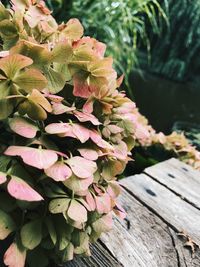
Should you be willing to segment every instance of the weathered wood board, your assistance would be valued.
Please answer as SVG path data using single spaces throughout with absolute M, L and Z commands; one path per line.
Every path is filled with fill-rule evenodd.
M 146 169 L 144 172 L 151 177 L 167 187 L 177 194 L 190 203 L 200 209 L 200 183 L 199 179 L 200 179 L 199 171 L 195 170 L 190 166 L 179 161 L 173 158 L 169 160 L 168 160 Z
M 200 254 L 198 249 L 192 256 L 191 250 L 183 246 L 186 241 L 177 236 L 177 232 L 184 231 L 195 242 L 200 245 L 200 211 L 197 193 L 200 187 L 200 172 L 195 171 L 190 167 L 172 158 L 171 160 L 161 163 L 145 170 L 145 173 L 129 177 L 122 180 L 122 184 L 124 188 L 123 192 L 119 199 L 127 213 L 127 219 L 122 221 L 115 217 L 113 230 L 109 233 L 102 235 L 101 240 L 92 246 L 92 256 L 89 258 L 78 258 L 66 264 L 65 267 L 116 267 L 120 266 L 127 267 L 200 267 Z M 183 187 L 182 183 L 186 184 Z
M 134 195 L 138 195 L 143 202 L 152 210 L 178 232 L 184 231 L 200 246 L 200 211 L 169 190 L 152 179 L 148 176 L 144 174 L 140 174 L 133 177 L 127 178 L 123 185 Z

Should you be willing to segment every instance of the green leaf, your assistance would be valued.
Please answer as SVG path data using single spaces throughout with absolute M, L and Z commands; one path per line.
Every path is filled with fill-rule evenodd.
M 59 92 L 64 88 L 66 81 L 65 77 L 60 73 L 56 71 L 50 67 L 46 70 L 44 70 L 44 72 L 48 82 L 48 88 L 51 93 L 55 94 Z
M 11 99 L 8 99 L 4 100 L 0 100 L 0 120 L 4 120 L 5 119 L 11 114 L 13 110 L 13 106 L 12 101 Z
M 87 221 L 87 211 L 85 207 L 77 201 L 73 199 L 70 204 L 69 208 L 67 212 L 67 214 L 69 217 L 71 219 L 78 222 L 83 223 Z
M 51 112 L 52 110 L 51 104 L 49 102 L 44 96 L 44 95 L 37 90 L 35 89 L 34 88 L 32 92 L 28 97 L 29 102 L 30 100 L 36 104 L 38 104 L 46 110 L 46 111 Z
M 16 84 L 21 88 L 25 90 L 25 91 L 29 93 L 30 92 L 34 89 L 36 89 L 41 90 L 45 88 L 47 84 L 47 81 L 45 77 L 39 70 L 33 69 L 29 69 L 18 75 L 17 76 L 13 81 Z
M 70 241 L 68 237 L 64 235 L 64 234 L 63 232 L 61 236 L 60 234 L 59 243 L 59 250 L 63 250 L 64 249 L 69 245 Z
M 59 199 L 55 199 L 50 202 L 49 207 L 50 212 L 54 214 L 66 212 L 64 211 L 67 211 L 69 204 L 71 200 L 68 198 L 57 198 Z
M 54 66 L 54 70 L 59 73 L 62 74 L 66 81 L 70 81 L 72 77 L 71 76 L 68 66 L 68 64 L 54 63 L 53 66 Z
M 71 235 L 74 229 L 71 225 L 67 223 L 63 216 L 61 218 L 61 216 L 56 218 L 55 223 L 56 231 L 58 235 L 58 246 L 59 250 L 61 250 L 65 249 L 68 245 L 71 239 Z
M 3 41 L 3 50 L 8 50 L 16 44 L 19 38 L 17 35 L 15 38 L 7 38 L 3 37 L 5 38 L 2 37 Z
M 0 21 L 3 21 L 5 19 L 9 19 L 10 15 L 9 11 L 6 9 L 2 3 L 0 3 Z
M 47 114 L 45 110 L 39 105 L 31 101 L 30 100 L 26 109 L 26 114 L 27 112 L 28 116 L 34 120 L 45 120 L 47 118 Z
M 0 197 L 0 210 L 1 210 L 8 213 L 9 212 L 13 211 L 16 207 L 16 200 L 10 196 L 9 196 L 7 192 L 1 192 Z
M 57 240 L 57 236 L 56 232 L 55 227 L 51 218 L 52 217 L 47 217 L 45 221 L 45 222 L 47 226 L 50 237 L 54 245 L 56 244 Z
M 10 215 L 9 215 L 5 212 L 1 210 L 0 211 L 0 240 L 4 240 L 8 235 L 16 229 L 16 226 L 13 220 Z
M 66 28 L 65 26 L 61 33 L 65 33 L 62 35 L 64 36 L 68 39 L 75 40 L 75 41 L 80 39 L 83 34 L 83 27 L 79 21 L 78 19 L 74 18 L 72 19 L 70 19 L 66 24 Z
M 11 160 L 11 158 L 7 156 L 3 155 L 1 155 L 0 158 L 0 171 L 2 172 L 6 172 L 7 171 L 7 167 Z
M 66 248 L 65 249 L 63 254 L 62 261 L 65 262 L 73 260 L 74 256 L 74 247 L 72 243 L 70 242 Z
M 89 237 L 87 233 L 85 232 L 80 232 L 79 237 L 79 239 L 80 245 L 76 247 L 75 245 L 75 251 L 74 249 L 75 254 L 83 254 L 87 253 L 85 254 L 90 255 L 89 241 Z
M 73 54 L 73 50 L 71 45 L 67 42 L 62 42 L 58 43 L 52 51 L 52 58 L 53 62 L 64 63 L 65 63 L 71 59 Z
M 112 228 L 112 218 L 111 214 L 108 214 L 104 215 L 93 223 L 92 222 L 92 227 L 95 232 L 99 234 L 101 234 L 103 232 L 107 232 L 111 230 Z
M 33 64 L 34 66 L 37 65 L 40 67 L 41 66 L 47 65 L 51 63 L 52 57 L 51 52 L 45 47 L 41 45 L 24 40 L 20 40 L 17 45 L 13 47 L 10 51 L 10 54 L 21 54 L 30 58 L 33 60 Z
M 81 246 L 80 245 L 80 241 L 81 243 L 80 238 L 81 238 L 80 234 L 80 230 L 75 229 L 72 234 L 71 239 L 71 241 L 75 247 Z
M 14 23 L 7 19 L 6 19 L 0 22 L 0 34 L 2 35 L 3 39 L 4 37 L 7 38 L 11 39 L 16 37 L 17 35 L 18 37 L 18 32 L 16 27 L 15 27 Z
M 47 238 L 42 240 L 41 244 L 39 245 L 46 250 L 49 250 L 54 249 L 55 246 L 50 238 L 49 237 Z
M 44 186 L 44 191 L 46 196 L 50 198 L 56 198 L 60 197 L 58 198 L 66 197 L 66 192 L 63 190 L 57 185 L 50 183 L 48 179 L 48 184 L 47 182 Z
M 42 225 L 41 220 L 37 220 L 30 222 L 23 226 L 20 233 L 23 246 L 31 250 L 38 246 L 40 243 L 42 239 Z
M 49 260 L 45 253 L 43 249 L 39 248 L 35 248 L 34 250 L 30 251 L 27 252 L 27 260 L 29 267 L 45 267 L 49 264 Z
M 32 64 L 33 63 L 32 59 L 29 58 L 22 55 L 16 54 L 14 55 L 10 55 L 6 57 L 0 59 L 0 69 L 5 73 L 8 78 L 13 79 L 18 72 L 22 69 L 23 69 L 28 66 Z
M 111 180 L 117 175 L 121 174 L 123 171 L 125 167 L 125 163 L 123 161 L 117 160 L 111 160 L 109 159 L 108 161 L 104 162 L 103 167 L 102 175 L 105 179 L 110 180 Z

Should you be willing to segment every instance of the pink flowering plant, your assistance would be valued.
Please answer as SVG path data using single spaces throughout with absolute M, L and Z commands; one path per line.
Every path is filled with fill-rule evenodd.
M 113 212 L 122 218 L 126 215 L 116 200 L 121 190 L 117 178 L 123 171 L 130 158 L 130 152 L 134 145 L 136 137 L 135 133 L 142 137 L 142 129 L 137 128 L 137 120 L 134 113 L 135 109 L 134 103 L 126 97 L 124 93 L 117 90 L 122 81 L 123 77 L 117 78 L 116 72 L 112 67 L 112 58 L 103 56 L 107 46 L 90 37 L 83 37 L 83 27 L 77 19 L 72 19 L 65 23 L 58 25 L 43 1 L 33 0 L 11 0 L 11 9 L 7 9 L 0 3 L 0 35 L 1 39 L 0 64 L 0 197 L 0 240 L 4 240 L 11 236 L 12 241 L 4 255 L 4 264 L 11 267 L 38 266 L 46 266 L 51 262 L 62 263 L 73 259 L 75 254 L 90 255 L 89 243 L 97 240 L 101 233 L 111 229 Z

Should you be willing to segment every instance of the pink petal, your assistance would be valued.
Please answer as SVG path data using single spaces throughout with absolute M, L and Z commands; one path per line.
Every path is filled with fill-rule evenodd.
M 9 124 L 10 128 L 16 133 L 24 137 L 29 138 L 34 138 L 36 135 L 38 130 L 39 130 L 37 126 L 33 124 L 30 120 L 23 118 L 19 117 L 15 117 L 12 119 L 10 119 Z
M 112 124 L 108 125 L 107 127 L 112 134 L 116 134 L 120 133 L 124 131 L 123 129 L 115 125 L 110 125 Z
M 52 107 L 53 111 L 53 114 L 58 115 L 65 113 L 69 113 L 75 110 L 77 108 L 73 107 L 70 107 L 66 106 L 61 103 L 53 103 Z
M 93 107 L 95 99 L 92 97 L 88 98 L 88 99 L 84 105 L 83 107 L 83 111 L 87 113 L 92 113 L 93 111 Z
M 79 97 L 85 98 L 89 98 L 91 94 L 91 92 L 86 79 L 84 81 L 83 77 L 78 74 L 75 74 L 73 78 L 74 84 L 74 86 L 73 95 Z
M 26 250 L 20 251 L 16 244 L 17 243 L 12 243 L 4 255 L 4 264 L 9 267 L 24 267 L 25 265 L 26 254 Z
M 77 200 L 82 204 L 83 204 L 85 208 L 89 211 L 92 211 L 90 207 L 86 201 L 84 199 L 80 198 Z
M 72 126 L 69 131 L 64 133 L 58 134 L 60 138 L 61 137 L 71 137 L 77 139 L 78 139 L 76 135 L 73 133 L 72 128 Z
M 110 196 L 106 193 L 105 193 L 101 196 L 97 196 L 95 197 L 96 205 L 98 213 L 100 213 L 101 214 L 110 212 L 112 209 L 111 204 L 111 200 Z
M 95 162 L 91 161 L 81 157 L 77 156 L 73 157 L 68 160 L 67 159 L 67 163 L 71 168 L 72 170 L 75 175 L 81 178 L 86 178 L 91 176 L 96 172 L 97 168 L 97 166 Z
M 89 177 L 87 178 L 81 179 L 74 175 L 73 174 L 70 178 L 63 182 L 64 185 L 68 188 L 75 192 L 78 195 L 85 195 L 88 193 L 85 194 L 85 191 L 89 189 L 88 188 L 93 182 L 93 177 Z
M 56 134 L 65 133 L 71 130 L 71 125 L 68 123 L 54 123 L 50 124 L 45 127 L 45 131 L 50 134 Z
M 122 160 L 126 160 L 127 156 L 128 150 L 127 146 L 125 142 L 121 141 L 119 144 L 115 145 L 113 145 L 114 149 L 114 151 L 113 156 L 114 156 L 119 159 Z
M 88 204 L 92 212 L 93 211 L 96 209 L 96 204 L 94 199 L 91 193 L 89 191 L 88 194 L 86 196 L 86 201 Z
M 82 142 L 80 143 L 85 143 L 90 137 L 90 130 L 86 128 L 79 124 L 73 124 L 72 128 L 73 134 Z
M 78 111 L 74 111 L 74 115 L 78 118 L 79 121 L 84 122 L 90 121 L 93 125 L 99 125 L 101 124 L 97 118 L 93 115 L 92 114 Z
M 76 200 L 72 200 L 70 204 L 69 208 L 67 212 L 67 214 L 72 220 L 77 221 L 83 223 L 87 221 L 87 211 L 84 206 L 77 201 Z
M 0 53 L 0 57 L 4 57 L 9 56 L 9 51 L 1 51 Z
M 117 80 L 117 87 L 120 87 L 124 79 L 124 74 L 122 74 Z
M 102 148 L 105 148 L 113 150 L 113 148 L 109 143 L 102 139 L 101 135 L 96 131 L 95 130 L 91 130 L 90 133 L 90 137 L 93 142 L 98 146 Z
M 51 100 L 56 103 L 60 103 L 64 98 L 60 96 L 51 94 L 47 92 L 43 92 L 45 93 L 43 95 L 47 98 Z
M 49 168 L 44 170 L 45 174 L 50 177 L 54 179 L 56 181 L 64 181 L 68 179 L 72 174 L 72 172 L 71 170 L 67 165 L 60 161 L 61 162 L 57 162 Z
M 98 154 L 96 150 L 84 148 L 80 148 L 82 149 L 78 149 L 78 150 L 82 157 L 86 158 L 84 159 L 92 160 L 94 161 L 98 159 Z
M 103 193 L 101 189 L 97 186 L 94 184 L 93 187 L 95 191 L 98 195 L 103 195 Z
M 42 196 L 40 195 L 31 187 L 23 180 L 13 175 L 9 183 L 8 184 L 7 189 L 10 195 L 17 199 L 27 201 L 38 201 L 43 200 Z
M 114 199 L 118 197 L 121 192 L 121 187 L 118 182 L 114 181 L 110 181 L 108 186 L 107 190 L 106 190 L 109 195 Z
M 33 148 L 29 147 L 17 146 L 10 146 L 4 153 L 5 155 L 14 156 L 19 156 L 22 158 L 23 162 L 29 165 L 39 169 L 47 169 L 57 161 L 58 157 L 55 151 L 42 149 Z
M 0 172 L 0 184 L 2 184 L 7 181 L 7 174 L 2 172 Z
M 116 205 L 113 210 L 114 212 L 119 218 L 124 219 L 126 218 L 126 212 L 121 205 L 116 203 Z

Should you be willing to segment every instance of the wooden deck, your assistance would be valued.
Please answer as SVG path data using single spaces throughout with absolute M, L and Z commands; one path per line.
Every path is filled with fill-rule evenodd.
M 146 169 L 142 174 L 129 177 L 121 181 L 124 188 L 120 201 L 127 212 L 127 219 L 122 221 L 115 217 L 114 229 L 109 233 L 104 234 L 100 240 L 92 246 L 92 256 L 89 258 L 79 258 L 64 265 L 67 267 L 115 267 L 119 266 L 130 267 L 200 267 L 200 254 L 199 250 L 200 242 L 200 172 L 194 170 L 189 166 L 175 159 L 171 159 Z

